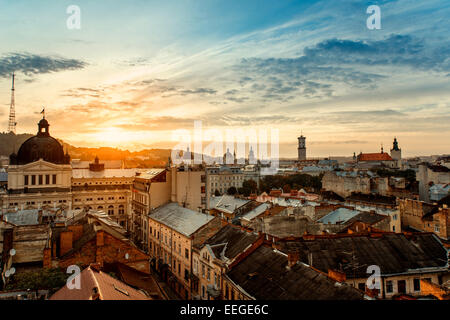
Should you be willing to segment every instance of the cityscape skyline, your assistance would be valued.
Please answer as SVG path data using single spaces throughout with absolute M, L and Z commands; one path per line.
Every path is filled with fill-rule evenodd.
M 352 1 L 336 4 L 314 1 L 257 4 L 251 1 L 244 4 L 195 1 L 171 2 L 156 6 L 151 2 L 135 1 L 135 5 L 99 17 L 98 13 L 105 9 L 102 5 L 79 1 L 81 29 L 73 30 L 66 28 L 67 4 L 27 4 L 5 1 L 0 17 L 4 28 L 0 40 L 9 45 L 0 51 L 0 98 L 3 102 L 0 125 L 7 127 L 12 72 L 16 72 L 16 117 L 18 133 L 34 133 L 36 116 L 44 105 L 56 136 L 75 146 L 92 147 L 116 147 L 133 151 L 149 148 L 170 148 L 177 144 L 170 139 L 175 129 L 193 130 L 194 120 L 203 121 L 204 128 L 217 129 L 222 132 L 229 128 L 279 129 L 280 157 L 296 157 L 296 140 L 301 131 L 307 137 L 308 157 L 352 156 L 354 152 L 378 152 L 382 144 L 388 149 L 396 136 L 406 157 L 448 153 L 450 145 L 448 123 L 450 112 L 448 44 L 448 24 L 444 23 L 450 7 L 442 1 L 429 1 L 419 4 L 405 0 L 381 2 L 382 26 L 380 30 L 369 30 L 366 26 L 368 4 Z M 123 4 L 115 2 L 119 9 Z

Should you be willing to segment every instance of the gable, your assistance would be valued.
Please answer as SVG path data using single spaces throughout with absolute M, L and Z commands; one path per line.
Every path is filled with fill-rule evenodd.
M 64 167 L 67 167 L 67 165 L 59 165 L 48 162 L 41 159 L 41 160 L 26 164 L 20 167 L 21 171 L 50 171 L 61 170 L 63 166 Z

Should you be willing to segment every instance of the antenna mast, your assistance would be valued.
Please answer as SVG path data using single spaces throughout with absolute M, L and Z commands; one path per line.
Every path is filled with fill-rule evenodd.
M 15 89 L 14 88 L 15 75 L 13 72 L 12 77 L 12 81 L 11 98 L 10 111 L 9 115 L 8 132 L 16 133 L 16 124 L 17 124 L 15 120 L 15 98 L 14 93 Z

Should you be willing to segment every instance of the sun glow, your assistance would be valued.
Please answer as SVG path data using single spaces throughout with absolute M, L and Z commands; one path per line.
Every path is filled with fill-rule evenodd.
M 113 147 L 126 147 L 132 141 L 137 141 L 143 139 L 142 133 L 134 131 L 128 131 L 115 127 L 108 127 L 96 133 L 92 134 L 92 139 L 101 145 Z

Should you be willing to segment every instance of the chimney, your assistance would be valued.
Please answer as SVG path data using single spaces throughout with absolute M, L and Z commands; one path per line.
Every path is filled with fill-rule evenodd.
M 338 282 L 345 282 L 346 280 L 346 274 L 342 272 L 335 270 L 329 269 L 328 272 L 328 278 L 332 279 Z
M 100 296 L 99 292 L 98 287 L 93 287 L 92 290 L 91 300 L 101 300 L 99 299 L 100 297 Z
M 299 256 L 300 258 L 299 252 L 292 252 L 288 253 L 288 264 L 287 268 L 289 269 L 293 266 L 299 261 Z
M 42 216 L 43 218 L 43 213 L 42 209 L 39 209 L 38 212 L 38 224 L 42 224 L 43 219 Z
M 101 264 L 99 263 L 91 263 L 90 266 L 91 269 L 97 272 L 100 272 L 101 270 Z
M 72 249 L 73 239 L 73 232 L 71 231 L 64 231 L 60 233 L 60 256 L 64 255 L 66 253 Z
M 52 257 L 51 248 L 44 248 L 43 255 L 43 268 L 51 268 L 52 266 Z

